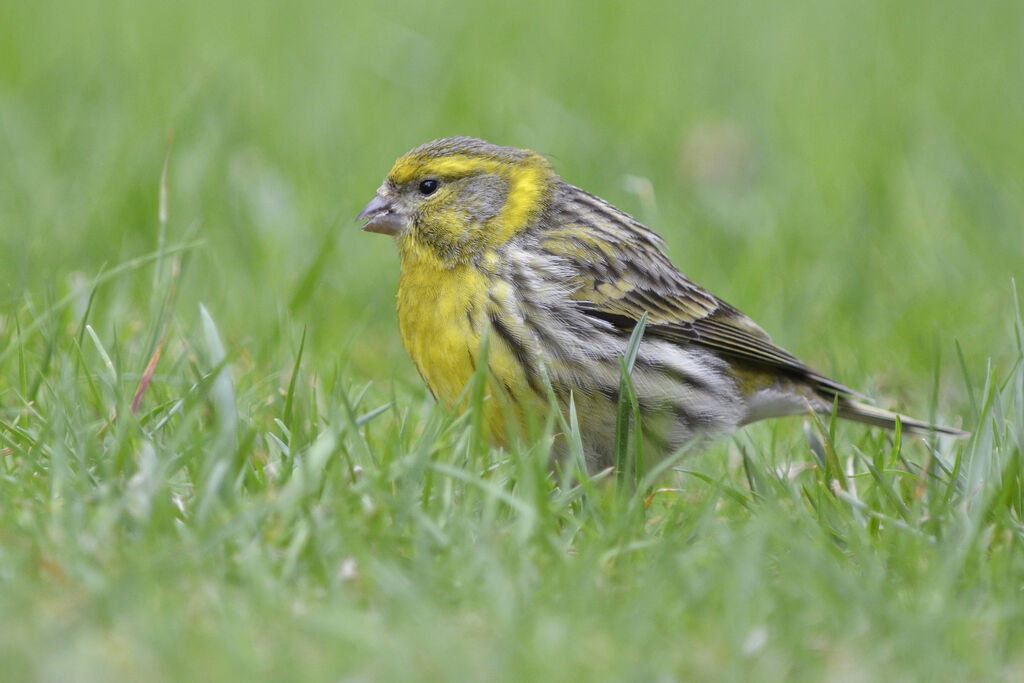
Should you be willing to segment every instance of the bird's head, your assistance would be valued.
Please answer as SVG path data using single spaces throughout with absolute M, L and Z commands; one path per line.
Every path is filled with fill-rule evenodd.
M 551 200 L 558 179 L 547 160 L 535 152 L 494 145 L 474 138 L 454 137 L 434 141 L 415 148 L 397 160 L 373 199 L 359 215 L 358 220 L 366 220 L 363 230 L 396 236 L 403 253 L 429 251 L 442 262 L 449 265 L 468 262 L 489 249 L 497 248 L 531 226 Z

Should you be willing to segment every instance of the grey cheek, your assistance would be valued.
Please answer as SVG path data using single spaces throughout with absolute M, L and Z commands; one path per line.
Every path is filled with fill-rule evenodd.
M 486 175 L 470 179 L 463 190 L 464 196 L 473 198 L 467 205 L 468 219 L 474 222 L 485 222 L 497 216 L 504 205 L 508 190 L 508 185 L 503 179 L 494 175 Z

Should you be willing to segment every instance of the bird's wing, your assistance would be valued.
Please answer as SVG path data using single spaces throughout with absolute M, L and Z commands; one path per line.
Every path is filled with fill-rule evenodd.
M 688 279 L 673 265 L 662 250 L 663 242 L 656 234 L 602 200 L 570 186 L 561 203 L 565 208 L 557 218 L 557 226 L 538 235 L 542 249 L 566 262 L 573 274 L 572 298 L 585 314 L 609 323 L 628 334 L 645 312 L 648 316 L 645 334 L 683 345 L 697 344 L 756 367 L 779 371 L 807 382 L 823 393 L 864 397 L 853 390 L 814 371 L 790 353 L 773 343 L 769 335 L 748 317 Z

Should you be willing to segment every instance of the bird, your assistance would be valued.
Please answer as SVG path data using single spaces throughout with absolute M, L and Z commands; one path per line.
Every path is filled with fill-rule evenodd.
M 467 406 L 467 387 L 483 361 L 488 386 L 484 409 L 491 436 L 500 443 L 520 432 L 529 415 L 545 415 L 555 401 L 561 411 L 575 410 L 587 468 L 594 472 L 613 466 L 624 354 L 638 323 L 645 321 L 630 376 L 641 419 L 644 453 L 661 458 L 697 444 L 727 436 L 740 427 L 762 419 L 819 413 L 893 430 L 899 421 L 903 434 L 966 437 L 967 432 L 914 419 L 869 404 L 869 398 L 816 371 L 777 344 L 751 318 L 686 277 L 666 256 L 664 239 L 636 219 L 602 199 L 563 180 L 544 156 L 533 151 L 492 144 L 472 137 L 451 137 L 424 143 L 398 158 L 371 200 L 357 217 L 364 231 L 392 236 L 397 244 L 401 270 L 396 298 L 401 341 L 433 396 L 450 411 Z

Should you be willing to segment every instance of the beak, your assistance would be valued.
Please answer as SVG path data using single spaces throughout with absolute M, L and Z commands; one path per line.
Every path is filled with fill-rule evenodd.
M 357 217 L 357 221 L 368 220 L 361 229 L 365 231 L 395 236 L 403 232 L 409 227 L 410 221 L 408 217 L 396 212 L 392 201 L 378 193 L 366 206 Z

